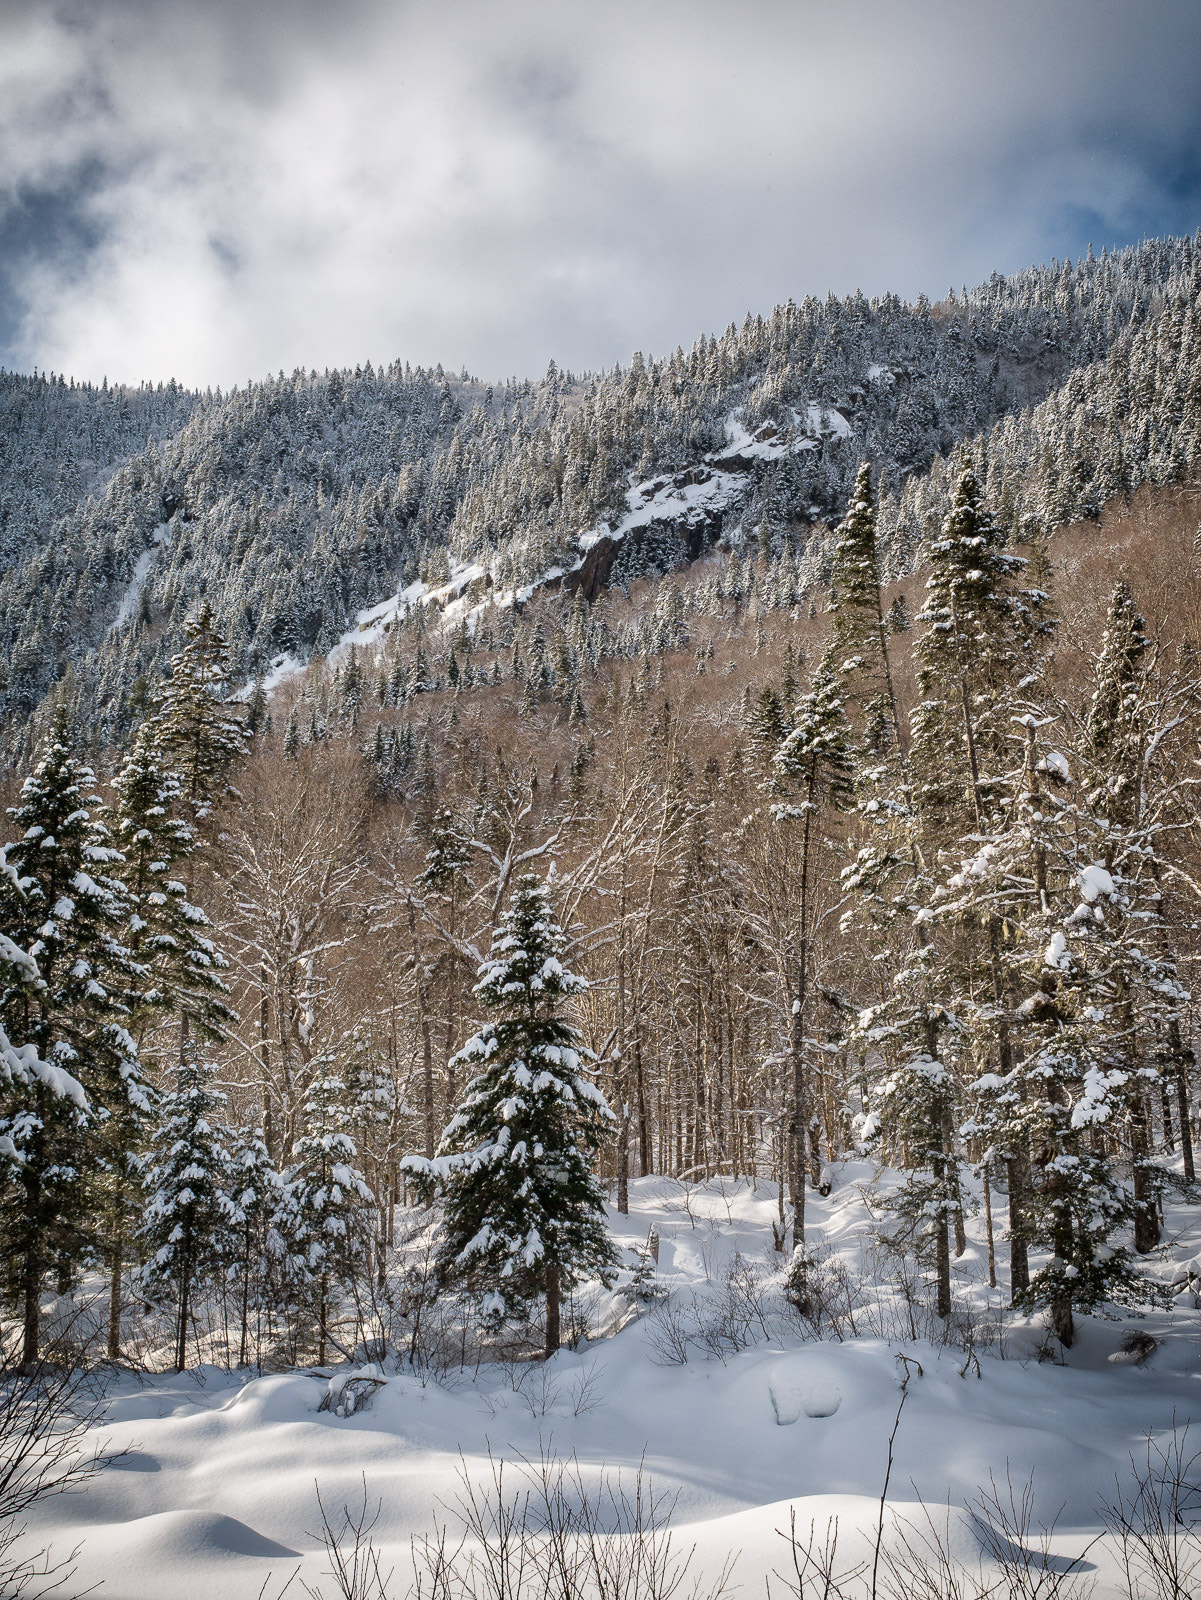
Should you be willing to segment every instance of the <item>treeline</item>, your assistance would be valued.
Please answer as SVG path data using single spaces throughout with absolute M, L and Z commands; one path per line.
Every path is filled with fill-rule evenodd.
M 1148 629 L 1125 582 L 1092 596 L 1077 564 L 1066 579 L 1037 527 L 1019 552 L 970 467 L 921 550 L 925 603 L 902 605 L 884 583 L 875 495 L 865 467 L 831 546 L 821 610 L 719 594 L 733 570 L 762 585 L 773 554 L 731 561 L 703 609 L 665 583 L 652 611 L 565 598 L 426 642 L 422 682 L 354 654 L 293 700 L 232 701 L 227 645 L 204 607 L 120 764 L 97 785 L 64 705 L 12 814 L 1 895 L 5 1291 L 35 1350 L 43 1291 L 102 1268 L 112 1284 L 109 1353 L 118 1354 L 131 1290 L 171 1308 L 176 1362 L 187 1359 L 191 1301 L 216 1296 L 228 1360 L 349 1348 L 389 1297 L 404 1296 L 423 1199 L 440 1195 L 441 1232 L 418 1305 L 459 1293 L 498 1322 L 553 1308 L 578 1275 L 612 1268 L 597 1220 L 597 1175 L 624 1211 L 634 1175 L 751 1176 L 779 1187 L 779 1245 L 805 1248 L 805 1191 L 835 1181 L 840 1157 L 870 1149 L 904 1174 L 888 1225 L 895 1245 L 927 1270 L 934 1311 L 947 1318 L 971 1194 L 983 1195 L 991 1277 L 1070 1342 L 1075 1313 L 1159 1293 L 1143 1265 L 1159 1244 L 1165 1194 L 1194 1182 L 1193 966 L 1198 875 L 1195 756 L 1201 684 L 1192 640 Z M 518 1140 L 536 1186 L 546 1151 L 575 1164 L 559 1208 L 542 1193 L 535 1248 L 518 1198 L 488 1171 L 509 1140 L 518 1066 L 550 1097 L 523 1109 L 547 1135 Z M 628 627 L 642 658 L 590 647 Z M 546 949 L 515 976 L 500 969 L 541 937 Z M 1194 578 L 1188 544 L 1179 551 L 1182 607 Z

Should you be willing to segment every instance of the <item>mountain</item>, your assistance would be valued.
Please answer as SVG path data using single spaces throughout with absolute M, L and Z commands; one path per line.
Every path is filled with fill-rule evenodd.
M 180 644 L 182 623 L 203 597 L 213 608 L 241 680 L 283 671 L 349 639 L 378 640 L 398 615 L 436 602 L 461 614 L 496 599 L 518 604 L 546 583 L 598 595 L 697 559 L 716 543 L 766 556 L 775 576 L 762 586 L 782 604 L 813 603 L 825 578 L 829 526 L 842 512 L 860 459 L 871 460 L 883 485 L 882 536 L 893 576 L 907 571 L 966 448 L 978 455 L 1001 516 L 1049 528 L 1096 511 L 1121 492 L 1179 478 L 1198 454 L 1195 301 L 1201 289 L 1201 241 L 1187 237 L 1028 270 L 931 303 L 855 296 L 789 303 L 665 357 L 582 377 L 550 368 L 542 381 L 495 384 L 406 365 L 278 376 L 225 394 L 70 385 L 60 377 L 0 375 L 0 638 L 3 751 L 10 763 L 27 753 L 26 722 L 53 692 L 78 699 L 100 741 L 124 733 L 142 694 Z

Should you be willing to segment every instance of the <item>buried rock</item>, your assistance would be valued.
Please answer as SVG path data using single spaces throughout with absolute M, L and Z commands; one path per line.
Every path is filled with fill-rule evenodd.
M 793 1424 L 802 1416 L 818 1419 L 832 1416 L 839 1408 L 842 1397 L 838 1385 L 825 1375 L 815 1374 L 809 1376 L 793 1378 L 773 1377 L 768 1388 L 776 1423 L 781 1426 Z

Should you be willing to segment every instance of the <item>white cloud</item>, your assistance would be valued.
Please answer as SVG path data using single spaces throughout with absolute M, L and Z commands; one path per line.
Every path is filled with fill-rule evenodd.
M 1196 190 L 1172 185 L 1199 152 L 1193 82 L 1201 17 L 1191 0 L 1131 7 L 1119 0 L 979 5 L 958 1 L 596 0 L 407 0 L 263 0 L 165 6 L 161 0 L 76 0 L 54 12 L 31 0 L 0 19 L 0 199 L 57 190 L 99 230 L 99 246 L 68 261 L 52 251 L 26 253 L 16 265 L 22 315 L 7 361 L 88 375 L 230 383 L 274 369 L 399 357 L 495 375 L 541 371 L 549 357 L 575 367 L 610 363 L 636 346 L 659 351 L 789 296 L 854 289 L 928 291 L 1080 247 L 1094 218 L 1099 243 L 1143 229 L 1192 226 Z

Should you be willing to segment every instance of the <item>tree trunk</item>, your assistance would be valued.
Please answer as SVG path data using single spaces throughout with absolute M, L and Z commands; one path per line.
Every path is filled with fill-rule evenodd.
M 561 1346 L 560 1286 L 560 1270 L 557 1263 L 551 1262 L 546 1267 L 545 1284 L 546 1306 L 545 1356 L 548 1360 Z
M 30 1372 L 36 1368 L 39 1356 L 40 1322 L 40 1295 L 42 1275 L 42 1264 L 36 1239 L 31 1237 L 25 1255 L 23 1277 L 23 1337 L 22 1360 L 24 1370 Z
M 181 1374 L 186 1368 L 186 1347 L 190 1292 L 190 1252 L 186 1249 L 186 1240 L 180 1283 L 176 1348 L 176 1359 L 175 1370 Z
M 120 1360 L 121 1312 L 122 1308 L 123 1244 L 120 1235 L 114 1240 L 109 1297 L 107 1340 L 107 1359 L 114 1361 Z
M 1021 1292 L 1030 1287 L 1026 1214 L 1027 1200 L 1031 1190 L 1029 1151 L 1020 1151 L 1006 1161 L 1009 1196 L 1009 1219 L 1011 1302 Z
M 936 1312 L 939 1317 L 944 1319 L 950 1316 L 952 1306 L 948 1220 L 944 1210 L 937 1219 L 935 1245 L 937 1286 L 936 1291 Z
M 641 1019 L 639 1015 L 636 1019 L 634 1039 L 634 1101 L 638 1132 L 639 1164 L 639 1177 L 646 1177 L 651 1173 L 653 1166 L 652 1143 L 652 1133 L 646 1094 L 645 1072 L 643 1058 Z
M 996 1269 L 995 1239 L 991 1195 L 991 1186 L 987 1163 L 982 1164 L 983 1188 L 983 1196 L 987 1241 L 988 1282 L 990 1288 L 997 1288 Z
M 794 1249 L 803 1246 L 805 1237 L 806 1138 L 807 1089 L 804 1062 L 800 1000 L 794 998 L 790 1047 L 792 1070 L 792 1103 L 788 1126 L 788 1168 L 789 1194 L 792 1210 L 792 1243 Z
M 1147 1170 L 1149 1154 L 1149 1138 L 1146 1100 L 1142 1094 L 1136 1094 L 1131 1109 L 1131 1150 L 1133 1191 L 1135 1207 L 1134 1224 L 1134 1245 L 1137 1253 L 1146 1254 L 1155 1249 L 1160 1239 L 1159 1220 Z
M 248 1242 L 243 1257 L 240 1315 L 239 1366 L 246 1367 L 248 1354 L 248 1326 L 250 1267 L 250 1255 Z
M 1070 1348 L 1075 1340 L 1075 1328 L 1073 1312 L 1070 1300 L 1058 1297 L 1052 1301 L 1050 1308 L 1050 1324 L 1053 1332 L 1064 1348 Z
M 1196 1180 L 1194 1149 L 1192 1134 L 1190 1101 L 1186 1057 L 1181 1053 L 1175 1058 L 1173 1075 L 1177 1106 L 1177 1119 L 1183 1162 L 1183 1174 L 1185 1182 L 1191 1184 Z
M 431 1160 L 435 1153 L 434 1113 L 434 1092 L 432 1046 L 423 954 L 418 923 L 412 899 L 408 903 L 408 920 L 414 955 L 414 967 L 419 1025 L 422 1043 L 422 1095 L 424 1156 Z
M 44 1267 L 42 1252 L 42 1229 L 43 1225 L 41 1176 L 45 1157 L 45 1131 L 46 1123 L 45 1090 L 39 1085 L 36 1096 L 37 1126 L 27 1160 L 19 1172 L 24 1201 L 25 1248 L 22 1275 L 23 1321 L 22 1365 L 26 1372 L 34 1371 L 39 1359 L 40 1331 L 40 1297 Z
M 630 1131 L 630 1107 L 625 1095 L 624 1072 L 619 1089 L 619 1124 L 617 1154 L 616 1208 L 619 1214 L 629 1216 Z

